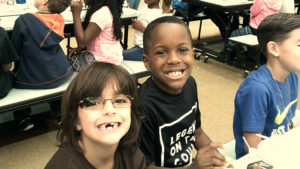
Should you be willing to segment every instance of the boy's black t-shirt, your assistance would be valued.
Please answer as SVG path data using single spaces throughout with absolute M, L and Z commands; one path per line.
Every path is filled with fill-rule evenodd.
M 141 143 L 140 147 L 144 154 L 148 163 L 154 162 L 156 166 L 167 167 L 175 167 L 188 165 L 192 163 L 192 150 L 195 145 L 195 139 L 194 134 L 196 129 L 200 127 L 201 124 L 200 119 L 200 112 L 198 106 L 197 87 L 194 78 L 190 77 L 184 86 L 181 94 L 175 95 L 171 95 L 166 93 L 159 88 L 150 77 L 139 89 L 138 93 L 139 97 L 139 107 L 141 111 L 146 117 L 143 121 L 140 132 L 140 139 Z
M 19 58 L 8 36 L 6 31 L 1 27 L 0 28 L 0 99 L 1 99 L 7 95 L 9 91 L 12 87 L 12 78 L 13 80 L 12 73 L 10 72 L 4 72 L 2 69 L 2 65 L 17 61 Z

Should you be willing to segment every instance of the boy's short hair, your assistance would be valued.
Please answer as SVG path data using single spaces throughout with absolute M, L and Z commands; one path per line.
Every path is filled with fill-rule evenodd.
M 151 34 L 154 29 L 159 25 L 163 23 L 176 23 L 185 27 L 187 31 L 192 45 L 192 36 L 189 27 L 181 20 L 176 17 L 172 16 L 163 16 L 165 17 L 160 17 L 156 19 L 149 23 L 145 30 L 143 35 L 143 39 L 144 53 L 148 54 L 149 52 L 149 44 L 148 46 L 150 39 L 151 41 Z M 172 40 L 171 38 L 170 40 Z
M 266 17 L 260 24 L 257 30 L 257 36 L 260 48 L 262 53 L 268 58 L 267 53 L 267 44 L 269 41 L 280 42 L 281 42 L 287 39 L 290 32 L 298 28 L 300 28 L 300 16 L 296 14 L 286 13 L 276 13 L 278 14 L 273 14 Z
M 59 14 L 63 12 L 69 5 L 70 7 L 71 0 L 48 0 L 48 11 L 49 9 L 50 13 L 55 14 L 55 13 Z

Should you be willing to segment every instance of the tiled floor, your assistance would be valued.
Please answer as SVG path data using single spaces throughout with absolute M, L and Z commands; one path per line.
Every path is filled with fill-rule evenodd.
M 201 117 L 203 129 L 213 141 L 225 143 L 233 139 L 232 127 L 232 123 L 234 107 L 233 103 L 235 94 L 240 84 L 244 79 L 242 70 L 223 64 L 212 59 L 209 59 L 207 64 L 203 62 L 203 57 L 199 60 L 195 60 L 194 66 L 192 74 L 197 81 L 198 89 L 199 105 L 202 116 Z M 56 150 L 56 131 L 52 131 L 44 134 L 1 147 L 0 148 L 0 169 L 42 169 Z M 218 30 L 216 26 L 212 24 L 209 20 L 205 20 L 203 24 L 201 38 L 205 39 L 205 38 L 218 36 Z M 189 25 L 193 35 L 196 39 L 199 26 L 199 22 L 193 22 Z M 129 45 L 132 45 L 132 38 L 129 38 Z M 132 28 L 128 36 L 132 36 Z M 65 45 L 64 41 L 61 45 Z

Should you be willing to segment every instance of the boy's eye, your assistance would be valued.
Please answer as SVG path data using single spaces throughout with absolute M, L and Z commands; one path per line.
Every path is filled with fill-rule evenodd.
M 159 55 L 165 55 L 166 53 L 166 51 L 158 51 L 154 54 Z
M 180 48 L 177 50 L 181 53 L 184 53 L 188 51 L 190 51 L 186 48 Z

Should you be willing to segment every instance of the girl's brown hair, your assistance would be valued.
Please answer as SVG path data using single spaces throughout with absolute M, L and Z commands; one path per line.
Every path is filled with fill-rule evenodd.
M 76 125 L 78 118 L 78 109 L 80 101 L 87 97 L 98 97 L 106 85 L 110 85 L 109 82 L 115 82 L 119 87 L 119 91 L 116 92 L 129 95 L 133 98 L 131 106 L 131 123 L 130 128 L 126 135 L 121 139 L 116 152 L 116 157 L 121 156 L 117 154 L 126 151 L 135 152 L 137 148 L 137 139 L 140 125 L 142 117 L 138 111 L 137 104 L 137 84 L 135 78 L 129 74 L 126 70 L 119 66 L 113 65 L 114 64 L 96 62 L 89 66 L 84 67 L 72 81 L 65 92 L 63 97 L 62 104 L 62 124 L 57 135 L 57 138 L 60 143 L 59 146 L 70 145 L 77 151 L 82 152 L 82 151 L 77 141 L 81 139 L 81 132 L 76 130 Z M 117 158 L 115 163 L 118 163 L 119 158 Z

